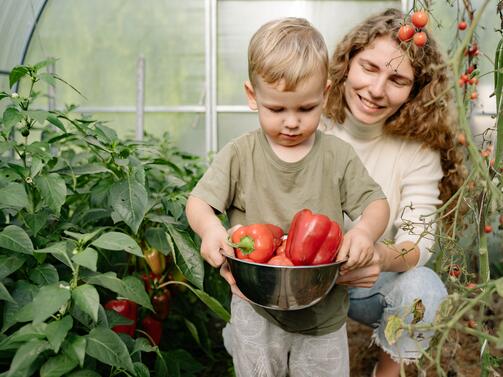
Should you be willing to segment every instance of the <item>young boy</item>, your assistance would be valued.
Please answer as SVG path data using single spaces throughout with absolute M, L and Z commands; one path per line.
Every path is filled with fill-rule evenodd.
M 201 253 L 204 259 L 214 267 L 221 266 L 226 258 L 221 253 L 233 255 L 233 250 L 226 242 L 228 235 L 215 213 L 227 213 L 231 224 L 274 223 L 287 230 L 295 213 L 305 207 L 343 224 L 343 212 L 353 219 L 362 216 L 357 225 L 345 234 L 345 238 L 338 255 L 338 260 L 348 259 L 343 269 L 352 269 L 366 264 L 373 257 L 373 245 L 385 229 L 389 215 L 388 205 L 380 188 L 370 177 L 350 146 L 336 137 L 324 134 L 317 130 L 330 82 L 327 81 L 328 53 L 322 36 L 308 21 L 297 18 L 286 18 L 264 24 L 252 38 L 248 49 L 249 79 L 244 85 L 250 109 L 258 111 L 260 128 L 233 140 L 220 151 L 188 199 L 186 211 L 190 225 L 201 238 Z M 267 310 L 251 304 L 240 296 L 232 277 L 224 264 L 221 271 L 233 289 L 230 324 L 224 331 L 224 340 L 228 350 L 232 355 L 237 376 L 303 376 L 349 376 L 347 340 L 345 325 L 348 306 L 347 289 L 337 284 L 320 303 L 305 309 L 290 311 Z

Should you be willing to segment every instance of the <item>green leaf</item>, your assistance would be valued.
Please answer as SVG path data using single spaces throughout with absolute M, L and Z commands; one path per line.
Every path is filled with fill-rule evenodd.
M 41 110 L 30 110 L 25 112 L 30 118 L 34 119 L 41 125 L 43 125 L 49 115 L 49 112 Z
M 6 136 L 10 134 L 12 128 L 22 121 L 24 117 L 22 113 L 17 109 L 14 107 L 9 107 L 4 111 L 3 116 L 3 121 L 2 119 L 3 126 L 3 130 Z
M 94 273 L 82 274 L 82 279 L 89 284 L 98 285 L 106 288 L 116 293 L 121 293 L 123 290 L 123 284 L 122 280 L 118 279 L 116 273 L 110 271 L 104 274 L 98 273 Z
M 29 68 L 25 66 L 19 65 L 14 67 L 11 71 L 9 75 L 9 88 L 11 88 L 15 84 L 22 78 L 28 74 L 29 74 Z
M 204 274 L 204 263 L 200 254 L 189 235 L 185 232 L 180 231 L 171 225 L 168 225 L 168 231 L 174 242 L 176 254 L 176 263 L 183 274 L 191 282 L 196 286 L 201 289 L 203 288 Z
M 83 370 L 80 370 L 67 375 L 67 377 L 102 377 L 97 373 L 91 370 L 87 369 Z
M 98 327 L 91 330 L 87 337 L 87 342 L 86 353 L 90 356 L 106 364 L 119 368 L 124 368 L 134 374 L 134 369 L 130 355 L 126 346 L 119 336 L 111 330 L 106 328 Z
M 21 227 L 14 225 L 8 225 L 0 234 L 0 248 L 4 248 L 10 250 L 21 253 L 26 254 L 32 255 L 34 251 L 32 242 L 28 235 Z
M 205 292 L 201 290 L 194 288 L 187 284 L 181 283 L 183 285 L 187 287 L 205 304 L 217 315 L 223 320 L 228 322 L 230 319 L 230 315 L 226 309 L 221 305 L 219 301 L 209 295 Z
M 142 363 L 140 362 L 135 362 L 134 365 L 134 367 L 136 374 L 137 377 L 150 377 L 150 373 L 148 367 Z
M 28 324 L 22 327 L 17 331 L 7 338 L 0 343 L 0 351 L 10 349 L 14 347 L 18 349 L 19 343 L 24 343 L 33 339 L 45 339 L 46 335 L 47 323 L 41 323 L 36 325 Z
M 134 255 L 138 256 L 143 257 L 141 249 L 134 239 L 127 235 L 123 233 L 117 232 L 110 232 L 102 235 L 96 240 L 92 242 L 92 245 L 101 248 L 109 250 L 123 250 Z
M 83 285 L 79 286 L 72 291 L 72 298 L 75 303 L 81 310 L 89 315 L 96 323 L 98 320 L 99 295 L 95 287 L 88 284 Z
M 115 183 L 110 190 L 110 197 L 109 195 L 110 205 L 113 209 L 112 216 L 114 222 L 124 221 L 131 229 L 135 235 L 147 211 L 148 205 L 148 195 L 145 187 L 136 181 L 133 177 L 129 176 L 125 181 Z
M 47 117 L 47 121 L 51 123 L 51 124 L 55 126 L 62 131 L 66 133 L 66 130 L 63 123 L 61 122 L 57 116 L 53 114 L 49 114 Z
M 79 176 L 86 175 L 92 175 L 102 173 L 108 173 L 112 171 L 105 166 L 91 163 L 83 165 L 72 167 L 66 167 L 62 169 L 57 170 L 58 174 L 62 174 Z
M 85 358 L 86 347 L 87 341 L 85 336 L 80 336 L 73 334 L 69 334 L 66 339 L 62 346 L 63 353 L 77 361 L 81 368 L 83 367 Z
M 37 75 L 37 76 L 39 80 L 43 81 L 52 86 L 55 86 L 56 84 L 56 79 L 55 79 L 53 74 L 44 72 Z
M 154 367 L 154 375 L 157 376 L 168 376 L 173 377 L 180 376 L 179 366 L 175 363 L 170 366 L 173 367 L 177 368 L 176 372 L 172 371 L 172 369 L 168 370 L 168 366 L 163 354 L 162 353 L 158 351 L 157 354 Z
M 12 303 L 16 303 L 15 301 L 7 289 L 4 285 L 4 284 L 0 282 L 0 300 L 5 301 L 11 302 Z
M 134 354 L 138 352 L 156 352 L 157 348 L 156 346 L 152 346 L 150 342 L 150 341 L 143 337 L 139 337 L 135 339 L 134 349 L 130 354 Z
M 500 297 L 503 297 L 503 277 L 496 280 L 495 283 L 496 290 Z
M 193 323 L 186 318 L 184 318 L 184 322 L 187 328 L 198 345 L 201 346 L 201 344 L 197 328 Z
M 123 289 L 119 294 L 125 298 L 135 302 L 140 305 L 153 311 L 154 311 L 149 297 L 145 290 L 144 283 L 139 279 L 133 276 L 126 276 L 123 280 Z
M 49 285 L 59 282 L 59 277 L 58 273 L 56 269 L 53 265 L 49 264 L 43 264 L 34 268 L 31 272 L 29 277 L 31 281 L 32 281 L 39 286 Z
M 89 247 L 77 254 L 72 257 L 73 262 L 78 265 L 85 267 L 91 270 L 96 272 L 97 270 L 97 265 L 98 255 L 97 251 L 90 247 Z
M 19 269 L 25 262 L 26 260 L 24 256 L 17 254 L 12 254 L 8 255 L 0 255 L 0 280 L 4 280 L 3 279 Z
M 47 330 L 46 332 L 47 338 L 54 352 L 58 353 L 61 345 L 65 339 L 69 331 L 73 325 L 73 318 L 69 315 L 67 315 L 61 319 L 52 322 L 47 325 Z
M 57 60 L 57 59 L 53 57 L 50 57 L 37 63 L 32 67 L 38 72 L 41 68 L 42 68 L 47 66 L 51 64 L 55 64 Z
M 67 193 L 65 180 L 55 173 L 52 173 L 48 175 L 40 175 L 35 178 L 34 182 L 41 195 L 42 201 L 45 204 L 51 209 L 58 215 L 61 207 L 65 202 Z
M 33 236 L 35 237 L 42 228 L 44 228 L 47 223 L 49 215 L 49 211 L 47 209 L 43 209 L 38 212 L 33 214 L 28 213 L 24 213 L 20 214 L 21 217 L 25 225 L 30 229 Z
M 145 238 L 150 246 L 160 251 L 164 255 L 168 256 L 172 251 L 168 238 L 169 236 L 163 228 L 148 228 L 145 232 Z
M 30 203 L 23 184 L 17 183 L 9 183 L 7 186 L 0 189 L 0 209 L 5 208 L 21 209 L 30 207 Z
M 10 327 L 18 321 L 20 308 L 21 309 L 28 304 L 32 303 L 33 299 L 36 295 L 38 291 L 38 287 L 29 283 L 24 280 L 20 280 L 16 282 L 14 291 L 11 294 L 17 304 L 15 304 L 8 302 L 5 304 L 3 314 L 3 323 L 2 332 L 4 332 Z
M 392 315 L 388 318 L 388 322 L 385 329 L 385 336 L 387 341 L 392 345 L 396 342 L 403 332 L 403 322 L 401 318 L 397 316 L 393 315 Z
M 43 352 L 49 349 L 50 347 L 48 342 L 42 340 L 34 339 L 20 346 L 13 358 L 8 372 L 7 377 L 23 376 L 29 369 L 31 365 L 39 356 Z
M 51 254 L 57 259 L 69 267 L 74 271 L 75 269 L 72 262 L 70 258 L 70 252 L 67 250 L 71 247 L 71 243 L 68 241 L 64 241 L 51 244 L 47 247 L 43 249 L 39 249 L 34 251 L 36 253 L 47 253 Z
M 78 364 L 77 362 L 64 354 L 60 354 L 55 356 L 48 359 L 42 366 L 40 370 L 40 377 L 60 377 L 74 369 Z
M 34 315 L 34 323 L 43 322 L 50 316 L 56 312 L 69 301 L 71 296 L 69 286 L 64 286 L 66 285 L 58 283 L 47 286 L 41 287 L 38 293 L 33 300 L 33 305 L 36 309 Z
M 80 241 L 85 244 L 89 242 L 89 241 L 97 236 L 102 230 L 103 229 L 97 229 L 94 231 L 89 233 L 85 233 L 85 234 L 73 232 L 66 230 L 63 232 L 67 235 L 75 239 Z

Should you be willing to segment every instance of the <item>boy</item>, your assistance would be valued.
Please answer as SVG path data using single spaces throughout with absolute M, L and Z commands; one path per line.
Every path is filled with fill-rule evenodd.
M 276 224 L 287 230 L 295 213 L 304 207 L 323 214 L 342 224 L 344 211 L 352 219 L 362 216 L 357 225 L 347 233 L 338 255 L 338 260 L 348 259 L 344 266 L 346 270 L 362 266 L 372 258 L 374 243 L 384 231 L 389 215 L 388 205 L 380 188 L 369 176 L 352 148 L 338 138 L 321 133 L 317 128 L 330 84 L 327 80 L 328 53 L 322 36 L 308 21 L 297 18 L 287 18 L 267 23 L 260 28 L 251 39 L 248 51 L 249 79 L 244 85 L 250 109 L 258 111 L 260 129 L 244 135 L 232 141 L 221 150 L 188 199 L 186 211 L 189 224 L 201 238 L 201 253 L 204 259 L 214 267 L 221 266 L 225 259 L 222 253 L 233 255 L 233 250 L 226 242 L 228 234 L 214 212 L 227 213 L 231 226 L 264 222 Z M 237 376 L 317 376 L 349 376 L 347 340 L 345 325 L 348 303 L 346 287 L 336 285 L 320 303 L 305 309 L 292 311 L 268 310 L 251 304 L 241 297 L 225 264 L 221 270 L 234 292 L 231 308 L 232 320 L 224 332 L 226 347 L 232 355 Z

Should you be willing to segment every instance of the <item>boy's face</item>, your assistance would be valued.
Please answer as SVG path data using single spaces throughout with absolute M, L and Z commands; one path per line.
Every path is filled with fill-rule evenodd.
M 245 89 L 248 99 L 248 105 L 253 110 L 258 110 L 260 124 L 271 143 L 285 147 L 297 147 L 310 142 L 319 124 L 320 118 L 330 83 L 322 79 L 321 74 L 317 74 L 304 80 L 292 91 L 283 91 L 284 85 L 282 81 L 272 84 L 266 83 L 261 77 L 257 77 L 256 85 L 252 86 L 250 82 L 245 82 Z

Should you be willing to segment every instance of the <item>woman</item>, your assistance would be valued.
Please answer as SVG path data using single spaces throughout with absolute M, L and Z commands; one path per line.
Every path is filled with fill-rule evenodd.
M 389 9 L 364 21 L 346 35 L 333 54 L 330 69 L 331 88 L 325 111 L 326 119 L 322 126 L 326 132 L 337 135 L 352 145 L 372 176 L 382 187 L 389 201 L 391 212 L 390 222 L 382 239 L 393 241 L 376 244 L 373 260 L 366 266 L 346 273 L 343 268 L 338 283 L 350 286 L 350 305 L 349 316 L 355 320 L 374 327 L 373 339 L 381 349 L 379 360 L 373 372 L 373 376 L 399 376 L 400 361 L 408 362 L 418 359 L 429 344 L 432 332 L 415 333 L 411 337 L 405 330 L 395 343 L 389 344 L 384 335 L 387 320 L 392 314 L 412 321 L 411 309 L 416 299 L 420 299 L 425 308 L 423 322 L 432 322 L 439 304 L 447 293 L 441 280 L 433 271 L 423 266 L 430 259 L 435 229 L 432 213 L 456 191 L 463 179 L 462 158 L 453 145 L 454 135 L 450 113 L 447 70 L 437 45 L 429 33 L 427 45 L 418 48 L 412 43 L 400 42 L 396 36 L 405 16 L 399 10 Z M 349 220 L 345 225 L 346 229 L 351 227 Z

